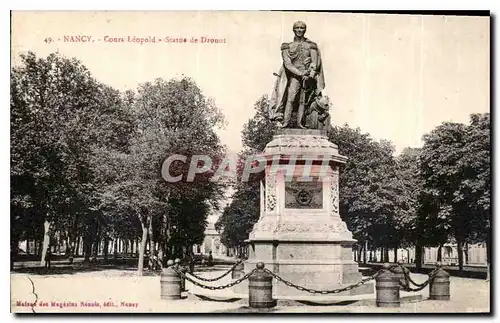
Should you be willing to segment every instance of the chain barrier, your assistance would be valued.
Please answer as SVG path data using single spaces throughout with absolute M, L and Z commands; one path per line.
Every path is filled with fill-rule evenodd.
M 380 271 L 370 276 L 363 279 L 357 283 L 340 288 L 331 290 L 316 290 L 297 285 L 284 279 L 275 273 L 266 268 L 262 269 L 285 285 L 296 289 L 300 291 L 303 291 L 314 294 L 335 294 L 351 290 L 362 285 L 371 280 L 375 279 L 380 273 Z M 211 286 L 205 285 L 195 280 L 183 272 L 176 266 L 172 266 L 173 270 L 181 277 L 187 280 L 197 286 L 205 289 L 214 290 L 219 290 L 232 287 L 242 282 L 250 277 L 258 269 L 256 268 L 236 280 L 225 285 L 217 286 Z M 432 271 L 429 275 L 429 278 L 423 283 L 419 284 L 411 279 L 409 270 L 401 265 L 405 278 L 405 282 L 399 281 L 399 283 L 403 288 L 404 291 L 415 292 L 423 290 L 432 280 L 437 270 Z M 189 274 L 192 276 L 203 281 L 215 281 L 221 279 L 234 269 L 239 263 L 238 262 L 228 271 L 221 276 L 213 279 L 208 279 Z M 410 283 L 416 286 L 418 286 L 415 288 L 410 287 Z
M 233 271 L 235 267 L 241 263 L 242 263 L 242 260 L 240 260 L 234 264 L 229 270 L 220 276 L 215 278 L 204 278 L 191 273 L 189 274 L 199 280 L 207 282 L 213 282 L 221 279 Z
M 412 280 L 410 276 L 410 272 L 407 268 L 403 267 L 405 266 L 397 265 L 402 268 L 404 276 L 405 276 L 405 281 L 404 283 L 400 281 L 399 282 L 400 285 L 403 289 L 403 291 L 412 292 L 417 292 L 423 290 L 432 280 L 437 270 L 437 269 L 433 270 L 429 275 L 428 279 L 423 283 L 419 284 Z M 410 287 L 410 283 L 417 287 L 415 288 Z
M 214 290 L 219 290 L 232 287 L 242 282 L 250 277 L 257 269 L 257 268 L 253 269 L 252 271 L 238 279 L 228 284 L 219 286 L 209 286 L 198 282 L 185 274 L 175 266 L 172 266 L 173 270 L 181 277 L 187 280 L 197 286 L 205 289 Z
M 362 285 L 369 281 L 374 279 L 378 276 L 379 272 L 378 272 L 373 275 L 363 279 L 359 282 L 345 287 L 332 290 L 316 290 L 303 287 L 292 283 L 282 278 L 268 269 L 264 268 L 265 271 L 271 275 L 276 279 L 281 282 L 290 287 L 292 287 L 300 291 L 308 292 L 314 294 L 334 294 L 350 290 Z
M 422 290 L 429 284 L 429 280 L 427 280 L 422 286 L 415 288 L 410 287 L 409 284 L 405 284 L 400 282 L 400 285 L 403 287 L 403 291 L 410 292 L 417 292 Z
M 410 275 L 411 273 L 408 268 L 403 267 L 402 266 L 405 277 L 405 279 L 415 286 L 418 287 L 420 287 L 428 284 L 428 282 L 425 282 L 420 284 L 413 281 Z M 434 269 L 430 274 L 429 272 L 429 281 L 430 277 L 434 277 L 435 273 L 437 270 L 438 269 Z

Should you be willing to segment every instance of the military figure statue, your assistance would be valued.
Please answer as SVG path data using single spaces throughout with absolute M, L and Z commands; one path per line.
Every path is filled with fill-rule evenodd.
M 282 43 L 281 50 L 283 64 L 278 74 L 274 74 L 278 77 L 272 96 L 269 116 L 271 120 L 279 122 L 281 128 L 306 128 L 306 120 L 307 111 L 313 102 L 320 97 L 325 85 L 320 53 L 317 44 L 306 38 L 305 39 L 306 25 L 303 21 L 298 21 L 293 24 L 294 41 L 290 43 Z

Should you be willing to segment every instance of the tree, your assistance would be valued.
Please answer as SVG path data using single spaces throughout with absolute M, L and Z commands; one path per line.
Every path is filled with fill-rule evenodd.
M 396 169 L 396 162 L 393 156 L 394 148 L 390 142 L 383 140 L 379 142 L 372 139 L 369 134 L 361 132 L 359 128 L 354 129 L 346 125 L 333 127 L 329 137 L 330 141 L 338 145 L 340 154 L 348 157 L 347 163 L 342 167 L 339 179 L 340 215 L 347 224 L 355 239 L 357 239 L 359 248 L 364 249 L 365 253 L 364 259 L 366 259 L 366 244 L 383 248 L 385 261 L 387 261 L 387 248 L 397 248 L 401 239 L 395 226 L 396 206 L 397 196 L 400 194 Z
M 423 184 L 422 176 L 419 173 L 421 148 L 405 148 L 396 159 L 397 167 L 398 182 L 400 193 L 396 198 L 396 229 L 400 237 L 402 245 L 406 247 L 415 246 L 417 252 L 419 247 L 417 243 L 419 236 L 423 233 L 418 231 L 418 214 L 421 203 L 421 195 Z
M 471 121 L 470 125 L 446 122 L 436 128 L 430 133 L 424 136 L 425 143 L 421 154 L 421 173 L 424 179 L 423 199 L 425 211 L 420 220 L 423 226 L 427 229 L 427 233 L 433 232 L 441 244 L 447 240 L 450 235 L 457 243 L 459 270 L 463 271 L 463 249 L 466 243 L 489 240 L 490 185 L 489 140 L 489 114 L 479 115 L 471 115 Z
M 221 216 L 216 223 L 216 230 L 222 230 L 221 238 L 221 242 L 228 247 L 234 247 L 238 248 L 243 246 L 243 241 L 247 239 L 254 225 L 258 220 L 260 216 L 260 188 L 259 181 L 253 179 L 246 182 L 238 182 L 235 186 L 235 191 L 229 204 L 224 210 Z
M 460 191 L 456 196 L 466 201 L 468 212 L 473 215 L 471 221 L 471 235 L 469 239 L 471 243 L 485 243 L 487 251 L 487 258 L 488 268 L 491 258 L 491 204 L 490 200 L 491 192 L 491 165 L 490 161 L 491 155 L 490 130 L 491 126 L 489 113 L 482 114 L 472 114 L 470 117 L 470 123 L 466 128 L 464 148 L 460 166 L 463 170 L 464 180 L 461 182 Z
M 43 234 L 43 246 L 41 254 L 41 261 L 43 265 L 45 253 L 49 244 L 51 232 L 72 226 L 72 211 L 77 210 L 89 210 L 91 202 L 88 198 L 92 188 L 92 174 L 90 166 L 91 147 L 102 135 L 96 122 L 101 114 L 102 101 L 104 88 L 91 76 L 89 71 L 76 59 L 69 59 L 57 54 L 52 54 L 45 58 L 38 58 L 32 52 L 21 56 L 21 64 L 13 68 L 11 78 L 11 185 L 12 199 L 11 203 L 13 211 L 24 210 L 21 214 L 28 217 L 24 223 L 37 223 L 36 240 Z M 19 219 L 14 217 L 13 227 L 19 227 Z
M 166 81 L 157 78 L 153 83 L 149 82 L 139 85 L 137 97 L 131 99 L 134 115 L 136 133 L 131 140 L 128 152 L 103 151 L 97 164 L 104 165 L 101 173 L 111 177 L 99 193 L 106 205 L 135 215 L 141 224 L 142 230 L 138 269 L 138 274 L 142 276 L 144 255 L 148 234 L 150 240 L 159 242 L 163 254 L 167 241 L 176 242 L 171 237 L 184 236 L 193 228 L 190 221 L 180 221 L 180 217 L 196 217 L 202 224 L 207 214 L 207 203 L 215 207 L 222 194 L 223 185 L 209 180 L 213 173 L 213 169 L 196 176 L 193 182 L 185 180 L 189 167 L 189 159 L 186 164 L 176 163 L 170 169 L 183 176 L 183 180 L 179 182 L 167 182 L 161 176 L 161 168 L 164 160 L 171 155 L 178 154 L 190 157 L 196 155 L 207 155 L 213 160 L 221 160 L 224 150 L 214 129 L 222 124 L 223 118 L 213 102 L 205 98 L 194 82 L 188 78 Z M 160 224 L 160 229 L 156 230 L 158 237 L 153 237 L 152 221 Z M 195 202 L 188 208 L 187 201 Z M 199 235 L 200 226 L 194 229 Z
M 245 154 L 258 153 L 262 152 L 267 144 L 271 141 L 278 128 L 276 124 L 268 119 L 268 114 L 270 103 L 269 99 L 266 94 L 257 100 L 254 105 L 255 115 L 243 126 L 242 135 L 242 140 Z

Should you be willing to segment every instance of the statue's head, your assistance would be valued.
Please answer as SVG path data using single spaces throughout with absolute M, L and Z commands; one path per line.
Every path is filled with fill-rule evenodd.
M 303 37 L 305 34 L 307 27 L 304 21 L 298 21 L 293 24 L 293 30 L 294 34 L 298 37 Z

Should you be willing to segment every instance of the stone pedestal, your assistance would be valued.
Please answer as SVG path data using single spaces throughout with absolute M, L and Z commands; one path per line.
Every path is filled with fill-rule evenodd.
M 338 146 L 328 141 L 326 133 L 316 130 L 284 129 L 267 145 L 262 155 L 266 160 L 265 179 L 261 184 L 261 215 L 249 236 L 249 258 L 245 265 L 245 272 L 252 270 L 259 261 L 264 262 L 266 267 L 286 280 L 298 285 L 319 290 L 333 289 L 358 282 L 362 279 L 357 264 L 353 259 L 352 246 L 356 241 L 339 214 L 339 166 L 348 159 L 338 153 Z M 290 296 L 311 295 L 275 281 L 273 291 L 274 296 Z M 338 295 L 349 295 L 373 292 L 373 285 L 366 285 Z

